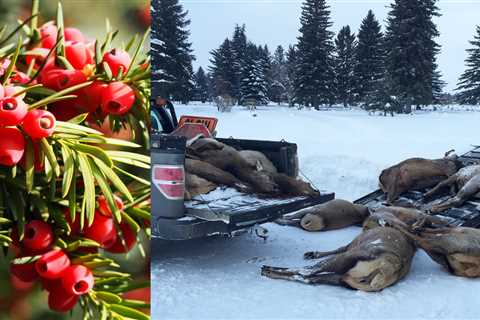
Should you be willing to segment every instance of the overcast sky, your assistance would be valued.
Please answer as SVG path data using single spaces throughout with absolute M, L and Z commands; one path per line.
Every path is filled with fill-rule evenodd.
M 298 32 L 302 0 L 180 0 L 185 9 L 189 11 L 189 16 L 191 20 L 191 39 L 197 60 L 194 65 L 205 67 L 209 66 L 210 52 L 213 48 L 217 48 L 225 38 L 231 36 L 235 24 L 247 24 L 247 37 L 258 44 L 267 44 L 272 52 L 277 45 L 287 46 L 296 43 Z M 480 0 L 440 0 L 438 3 L 442 16 L 436 19 L 441 35 L 438 40 L 442 47 L 442 52 L 439 57 L 438 61 L 444 80 L 448 83 L 446 90 L 453 90 L 459 77 L 464 70 L 465 51 L 470 45 L 468 41 L 473 39 L 476 24 L 480 24 Z M 362 20 L 371 8 L 383 26 L 388 12 L 388 5 L 394 0 L 331 0 L 327 2 L 331 7 L 331 19 L 333 23 L 332 31 L 336 32 L 343 26 L 348 24 L 356 33 Z

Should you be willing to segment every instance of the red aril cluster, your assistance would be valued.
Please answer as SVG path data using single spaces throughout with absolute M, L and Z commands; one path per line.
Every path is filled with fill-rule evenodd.
M 104 196 L 101 196 L 97 198 L 98 208 L 95 213 L 92 225 L 86 226 L 81 230 L 80 225 L 79 218 L 76 216 L 74 221 L 72 221 L 70 212 L 67 208 L 64 213 L 66 220 L 70 227 L 71 234 L 81 236 L 95 241 L 100 244 L 101 248 L 109 252 L 116 253 L 125 253 L 130 251 L 136 243 L 136 234 L 127 223 L 121 222 L 118 226 L 121 232 L 122 236 L 117 235 L 117 229 L 112 212 Z M 121 211 L 124 207 L 124 204 L 121 198 L 115 195 L 114 199 L 117 209 Z M 122 238 L 124 239 L 125 243 L 123 243 Z
M 0 165 L 12 167 L 16 165 L 21 161 L 24 156 L 26 143 L 24 135 L 19 129 L 20 127 L 34 142 L 51 136 L 55 129 L 56 120 L 53 114 L 45 110 L 36 110 L 28 111 L 28 106 L 24 101 L 24 96 L 17 94 L 19 89 L 13 86 L 8 86 L 4 87 L 0 84 Z
M 91 85 L 74 92 L 77 98 L 58 102 L 53 104 L 50 109 L 59 120 L 66 121 L 81 113 L 88 113 L 92 114 L 98 112 L 100 107 L 100 120 L 109 115 L 122 116 L 130 111 L 135 101 L 135 92 L 128 84 L 118 81 L 109 82 L 92 79 L 92 71 L 94 67 L 94 52 L 92 42 L 88 42 L 80 30 L 73 28 L 66 28 L 64 32 L 65 46 L 65 57 L 74 70 L 67 70 L 55 65 L 55 57 L 50 57 L 41 72 L 39 78 L 39 82 L 52 90 L 59 91 L 90 80 L 95 80 Z M 32 53 L 26 56 L 26 63 L 30 65 L 34 59 L 37 66 L 44 62 L 49 51 L 56 43 L 58 36 L 58 30 L 54 22 L 47 22 L 40 29 L 41 39 L 39 48 L 35 48 Z M 124 50 L 115 48 L 102 55 L 102 65 L 107 64 L 114 77 L 125 76 L 132 62 L 130 55 Z
M 43 289 L 49 292 L 48 304 L 51 309 L 60 312 L 65 312 L 71 310 L 76 304 L 80 296 L 86 294 L 93 288 L 94 282 L 93 272 L 83 265 L 72 265 L 70 258 L 65 252 L 59 249 L 52 249 L 54 241 L 53 231 L 50 225 L 43 221 L 39 220 L 32 220 L 25 227 L 24 238 L 20 241 L 16 238 L 16 245 L 18 245 L 18 250 L 17 258 L 40 255 L 39 259 L 33 262 L 19 263 L 11 263 L 10 268 L 11 274 L 17 279 L 25 283 L 33 283 L 39 280 Z

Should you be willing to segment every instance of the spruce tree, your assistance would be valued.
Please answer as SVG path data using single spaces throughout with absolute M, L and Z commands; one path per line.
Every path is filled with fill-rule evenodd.
M 271 79 L 272 81 L 269 93 L 270 100 L 279 104 L 288 101 L 287 90 L 288 85 L 288 81 L 287 62 L 285 56 L 285 52 L 282 46 L 278 46 L 273 55 L 271 71 Z
M 191 98 L 194 86 L 193 81 L 193 72 L 192 61 L 194 57 L 192 54 L 191 44 L 188 40 L 190 34 L 188 28 L 190 22 L 187 18 L 188 12 L 183 9 L 178 0 L 154 0 L 158 3 L 152 6 L 152 31 L 151 50 L 153 71 L 152 78 L 152 95 L 165 97 L 187 103 Z
M 356 56 L 355 52 L 357 43 L 355 34 L 351 33 L 350 26 L 344 26 L 339 32 L 335 41 L 335 53 L 334 57 L 335 65 L 335 85 L 336 103 L 342 103 L 345 107 L 354 103 L 354 95 L 356 83 L 355 76 Z
M 436 56 L 440 51 L 440 47 L 434 40 L 440 35 L 433 21 L 434 17 L 439 16 L 436 0 L 396 0 L 391 6 L 387 21 L 387 29 L 385 38 L 386 48 L 386 74 L 389 94 L 396 97 L 399 107 L 398 112 L 411 112 L 411 105 L 426 105 L 432 103 L 434 96 L 434 87 L 436 68 Z
M 234 98 L 238 100 L 240 99 L 240 90 L 242 75 L 242 71 L 245 64 L 245 59 L 247 47 L 246 26 L 244 25 L 240 26 L 236 25 L 231 42 L 232 52 L 232 61 L 231 61 L 234 74 L 233 79 L 233 84 L 232 93 Z
M 202 67 L 199 67 L 199 68 L 194 77 L 195 81 L 195 99 L 202 102 L 203 103 L 210 100 L 208 81 L 207 77 Z
M 377 85 L 384 80 L 384 52 L 383 35 L 381 31 L 381 26 L 371 9 L 368 13 L 362 22 L 358 34 L 358 42 L 356 51 L 357 63 L 355 68 L 356 88 L 356 98 L 357 102 L 369 103 L 376 98 L 380 89 Z
M 270 93 L 273 80 L 272 79 L 272 59 L 270 51 L 267 45 L 262 46 L 258 46 L 257 50 L 259 55 L 258 58 L 261 70 L 261 76 L 260 80 L 262 81 L 265 88 L 265 93 L 269 101 L 269 93 Z
M 262 50 L 252 43 L 247 43 L 247 52 L 245 61 L 246 63 L 243 70 L 243 74 L 241 82 L 241 97 L 240 104 L 244 105 L 253 102 L 257 105 L 264 105 L 268 102 L 266 85 L 264 79 L 264 72 L 262 64 Z
M 233 59 L 233 53 L 231 45 L 231 41 L 229 39 L 225 39 L 225 40 L 218 49 L 211 51 L 212 58 L 210 60 L 211 63 L 210 70 L 213 79 L 213 83 L 215 90 L 215 96 L 221 96 L 228 95 L 233 98 L 235 97 L 234 93 L 235 79 L 235 70 L 232 63 Z
M 286 55 L 286 63 L 287 79 L 287 84 L 286 89 L 289 106 L 294 106 L 295 100 L 294 102 L 295 88 L 295 82 L 297 63 L 297 51 L 296 46 L 290 45 Z
M 466 60 L 466 64 L 467 68 L 460 78 L 457 90 L 461 91 L 458 95 L 459 101 L 463 104 L 480 105 L 480 24 L 476 29 L 476 34 L 473 41 L 470 41 L 472 48 L 466 49 L 469 55 Z
M 332 55 L 333 47 L 333 43 L 332 39 L 334 35 L 329 29 L 332 24 L 330 20 L 330 12 L 325 0 L 305 0 L 302 6 L 300 35 L 298 39 L 297 50 L 298 48 L 295 81 L 295 99 L 297 103 L 317 108 L 322 104 L 332 104 L 334 97 L 333 87 L 334 77 Z

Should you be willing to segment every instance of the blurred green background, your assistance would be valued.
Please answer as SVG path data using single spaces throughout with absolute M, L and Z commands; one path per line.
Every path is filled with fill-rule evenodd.
M 108 18 L 113 29 L 119 29 L 119 33 L 115 43 L 121 45 L 122 42 L 127 42 L 135 34 L 143 34 L 150 25 L 150 5 L 148 0 L 62 0 L 62 4 L 66 26 L 72 26 L 80 29 L 88 39 L 105 39 L 106 19 Z M 49 312 L 47 304 L 46 294 L 40 292 L 38 285 L 34 287 L 32 293 L 12 291 L 8 267 L 8 263 L 0 252 L 0 320 L 18 320 L 76 319 L 81 318 L 80 310 L 75 310 L 72 315 L 68 314 L 63 315 Z M 31 0 L 0 0 L 0 26 L 7 25 L 9 30 L 13 30 L 18 24 L 17 20 L 26 18 L 30 16 Z M 119 261 L 125 271 L 133 273 L 135 278 L 142 279 L 147 279 L 149 272 L 149 262 L 141 257 L 138 248 L 131 251 L 128 257 L 120 257 Z M 55 19 L 58 0 L 40 0 L 40 24 Z M 145 249 L 149 250 L 149 245 L 144 245 Z M 144 239 L 143 244 L 149 244 Z
M 108 17 L 113 28 L 121 30 L 118 36 L 119 40 L 127 41 L 135 33 L 143 33 L 150 24 L 149 16 L 149 0 L 62 0 L 65 22 L 66 26 L 74 26 L 80 29 L 89 38 L 103 38 L 105 33 L 105 21 Z M 17 19 L 24 19 L 30 15 L 31 7 L 31 0 L 0 0 L 0 25 L 7 24 L 11 29 L 15 29 Z M 40 13 L 41 11 L 40 23 L 55 19 L 55 16 L 58 0 L 40 0 Z

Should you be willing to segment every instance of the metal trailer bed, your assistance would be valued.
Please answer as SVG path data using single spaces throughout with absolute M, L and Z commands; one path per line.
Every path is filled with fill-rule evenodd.
M 474 198 L 464 203 L 461 207 L 449 209 L 436 215 L 437 216 L 446 220 L 453 226 L 462 226 L 467 227 L 480 228 L 480 198 Z M 428 211 L 433 204 L 443 201 L 451 196 L 447 191 L 431 199 L 424 199 L 424 194 L 429 190 L 422 190 L 420 191 L 410 191 L 400 196 L 400 198 L 394 203 L 403 206 L 411 206 Z M 386 202 L 386 197 L 383 191 L 379 189 L 355 201 L 355 203 L 366 205 L 370 208 L 374 208 L 379 206 Z M 480 164 L 480 146 L 474 146 L 476 147 L 458 158 L 464 165 L 476 165 Z

